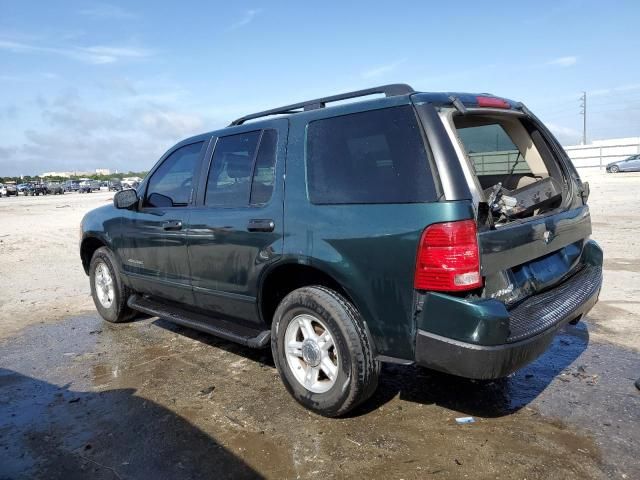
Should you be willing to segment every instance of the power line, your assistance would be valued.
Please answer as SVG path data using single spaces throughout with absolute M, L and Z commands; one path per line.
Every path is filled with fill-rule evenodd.
M 587 96 L 586 91 L 583 91 L 583 93 L 581 99 L 581 106 L 580 104 L 581 110 L 580 114 L 581 113 L 583 117 L 583 126 L 582 145 L 586 145 L 587 141 L 586 140 L 586 133 L 587 111 Z

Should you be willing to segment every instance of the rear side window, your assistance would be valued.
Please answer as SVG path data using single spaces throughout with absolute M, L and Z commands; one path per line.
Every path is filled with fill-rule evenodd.
M 265 130 L 263 131 L 254 131 L 220 138 L 217 142 L 211 164 L 207 185 L 205 200 L 206 206 L 235 207 L 240 207 L 263 204 L 269 201 L 273 192 L 277 136 L 276 130 Z
M 401 106 L 312 121 L 307 128 L 307 177 L 310 202 L 317 204 L 411 203 L 434 201 L 436 197 L 434 182 L 431 174 L 425 145 L 412 106 Z

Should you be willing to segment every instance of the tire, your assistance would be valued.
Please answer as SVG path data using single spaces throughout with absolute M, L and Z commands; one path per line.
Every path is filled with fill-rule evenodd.
M 619 167 L 614 165 L 615 166 L 610 167 L 610 172 L 613 173 L 619 173 Z
M 374 358 L 373 345 L 367 334 L 359 313 L 353 305 L 333 290 L 320 286 L 310 286 L 294 290 L 285 297 L 276 310 L 272 324 L 271 345 L 275 365 L 286 388 L 296 401 L 308 409 L 327 417 L 338 417 L 344 415 L 371 396 L 377 387 L 380 365 Z M 296 345 L 287 352 L 286 344 Z M 325 340 L 328 330 L 330 341 Z
M 120 323 L 128 321 L 134 318 L 135 312 L 127 306 L 127 300 L 132 293 L 130 289 L 123 284 L 117 268 L 115 267 L 116 263 L 113 253 L 106 247 L 102 247 L 96 250 L 91 260 L 89 272 L 91 293 L 96 308 L 103 319 L 112 323 Z M 104 280 L 109 277 L 111 282 L 109 287 L 109 283 Z

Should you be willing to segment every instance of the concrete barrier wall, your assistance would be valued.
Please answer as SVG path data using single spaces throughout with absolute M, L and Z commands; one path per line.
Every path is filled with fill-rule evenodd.
M 632 155 L 640 154 L 640 137 L 632 137 L 630 138 L 624 138 L 594 141 L 593 143 L 585 145 L 565 146 L 563 147 L 576 167 L 580 169 L 603 169 L 609 163 L 626 158 Z

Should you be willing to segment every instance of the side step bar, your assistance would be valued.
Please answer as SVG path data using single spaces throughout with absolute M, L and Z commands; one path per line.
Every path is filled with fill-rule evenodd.
M 200 314 L 188 311 L 176 306 L 163 303 L 150 298 L 137 295 L 132 295 L 127 302 L 128 306 L 134 310 L 170 321 L 177 324 L 207 333 L 253 348 L 262 348 L 269 344 L 270 338 L 270 330 L 253 329 L 249 327 L 229 321 L 213 318 Z

